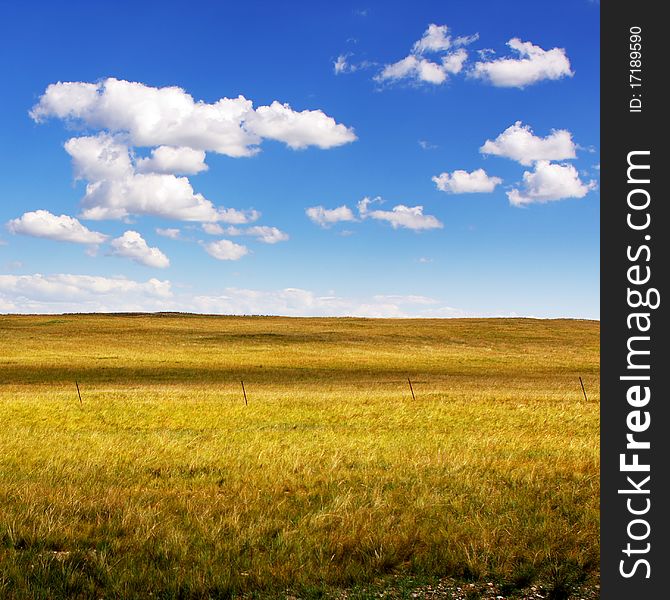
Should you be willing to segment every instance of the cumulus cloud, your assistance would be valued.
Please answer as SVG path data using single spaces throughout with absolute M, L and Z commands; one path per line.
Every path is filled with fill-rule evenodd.
M 241 211 L 236 209 L 216 207 L 200 193 L 195 193 L 187 178 L 170 175 L 146 174 L 138 174 L 121 180 L 106 180 L 91 182 L 86 186 L 86 192 L 82 202 L 82 217 L 93 220 L 110 219 L 123 219 L 132 215 L 150 215 L 185 221 L 221 221 L 229 223 L 245 223 L 256 220 L 260 214 L 255 211 Z
M 199 173 L 207 169 L 205 162 L 206 152 L 212 151 L 232 156 L 250 156 L 258 151 L 258 146 L 263 139 L 278 140 L 295 149 L 310 147 L 329 148 L 348 143 L 357 138 L 352 130 L 319 110 L 294 111 L 289 105 L 276 102 L 254 109 L 253 103 L 242 96 L 221 99 L 211 104 L 196 100 L 178 86 L 158 88 L 138 83 L 109 78 L 98 83 L 76 82 L 60 82 L 49 85 L 30 114 L 37 123 L 51 117 L 77 122 L 87 127 L 103 130 L 97 135 L 72 138 L 66 142 L 65 148 L 72 158 L 76 178 L 88 181 L 82 204 L 82 217 L 92 219 L 120 219 L 143 214 L 188 221 L 217 222 L 244 224 L 258 219 L 258 212 L 217 207 L 201 194 L 194 191 L 188 178 L 179 176 Z M 149 157 L 135 159 L 130 146 L 147 146 L 153 148 Z
M 7 224 L 9 231 L 13 233 L 55 240 L 84 244 L 96 245 L 104 242 L 107 236 L 101 233 L 89 230 L 75 218 L 63 214 L 58 217 L 46 210 L 38 210 L 24 213 L 21 217 L 11 220 Z
M 498 87 L 514 87 L 521 88 L 545 80 L 556 80 L 566 77 L 570 77 L 574 74 L 571 70 L 570 62 L 563 48 L 554 48 L 548 51 L 529 42 L 523 42 L 518 38 L 512 38 L 507 44 L 517 56 L 516 58 L 501 58 L 476 62 L 470 74 L 474 78 L 480 79 Z
M 442 228 L 444 226 L 435 216 L 423 214 L 423 206 L 419 206 L 409 207 L 401 204 L 394 207 L 390 211 L 382 210 L 369 210 L 369 205 L 376 202 L 382 202 L 381 198 L 370 199 L 369 197 L 364 197 L 357 205 L 361 218 L 370 218 L 389 222 L 394 229 L 403 228 L 414 230 L 422 230 Z
M 137 172 L 143 173 L 183 174 L 181 175 L 195 174 L 207 170 L 208 167 L 205 163 L 206 152 L 202 150 L 198 150 L 187 147 L 181 147 L 161 146 L 151 150 L 151 157 L 137 160 L 136 165 Z
M 99 130 L 96 135 L 85 135 L 68 140 L 63 147 L 72 158 L 75 178 L 86 181 L 85 193 L 81 201 L 80 217 L 88 219 L 127 219 L 141 214 L 177 220 L 242 225 L 256 221 L 261 215 L 256 211 L 218 206 L 194 189 L 187 176 L 207 170 L 206 152 L 211 151 L 234 157 L 251 156 L 257 152 L 263 139 L 278 140 L 296 150 L 311 146 L 330 148 L 354 141 L 356 137 L 352 129 L 336 121 L 321 110 L 294 111 L 289 105 L 274 101 L 270 105 L 254 108 L 253 103 L 242 96 L 220 99 L 213 103 L 197 101 L 180 87 L 152 87 L 141 83 L 109 78 L 98 83 L 78 82 L 60 82 L 49 85 L 29 114 L 37 122 L 56 117 L 86 128 Z M 282 241 L 287 235 L 278 230 L 262 229 L 250 234 L 267 243 Z M 149 156 L 136 157 L 134 148 L 141 146 L 152 148 Z
M 238 260 L 250 252 L 246 246 L 237 244 L 229 240 L 225 239 L 209 243 L 204 245 L 206 252 L 218 260 Z
M 40 274 L 30 275 L 0 275 L 0 303 L 6 312 L 40 313 L 87 312 L 148 311 L 167 310 L 172 297 L 171 285 L 169 281 L 163 281 L 153 278 L 144 282 L 140 282 L 122 278 L 111 278 L 96 276 L 65 274 L 44 275 Z
M 420 40 L 415 43 L 412 49 L 413 53 L 421 54 L 425 52 L 437 52 L 447 50 L 452 46 L 451 36 L 448 33 L 448 27 L 445 25 L 440 26 L 435 24 L 430 24 Z
M 283 142 L 293 149 L 301 149 L 311 146 L 316 146 L 324 149 L 342 145 L 356 140 L 352 130 L 341 124 L 336 123 L 336 121 L 319 110 L 305 110 L 298 112 L 292 110 L 288 104 L 283 104 L 275 101 L 269 106 L 260 106 L 246 117 L 245 127 L 262 138 L 272 139 Z
M 66 152 L 71 155 L 75 178 L 91 181 L 114 180 L 122 179 L 133 175 L 134 171 L 129 151 L 127 146 L 117 141 L 111 136 L 104 134 L 94 136 L 87 136 L 71 138 L 64 145 Z
M 569 198 L 582 198 L 591 190 L 596 187 L 596 182 L 592 180 L 586 183 L 582 182 L 577 171 L 574 166 L 567 164 L 557 164 L 546 161 L 537 161 L 533 172 L 526 171 L 523 175 L 523 190 L 513 189 L 507 193 L 510 203 L 515 206 L 523 206 L 535 203 L 544 203 Z
M 430 24 L 420 40 L 413 45 L 410 54 L 396 62 L 385 65 L 375 78 L 377 82 L 397 81 L 405 79 L 438 85 L 443 83 L 447 80 L 449 75 L 460 73 L 468 57 L 467 51 L 463 47 L 478 39 L 478 34 L 467 36 L 452 38 L 446 25 Z M 439 54 L 436 60 L 427 59 L 425 54 Z
M 340 222 L 354 221 L 357 219 L 351 209 L 345 205 L 343 205 L 333 209 L 327 209 L 320 205 L 318 206 L 310 207 L 305 210 L 306 214 L 310 220 L 319 225 L 326 228 L 335 223 Z
M 320 110 L 293 111 L 288 105 L 277 102 L 254 109 L 252 101 L 240 95 L 236 98 L 221 98 L 212 104 L 196 100 L 183 89 L 175 86 L 158 88 L 139 83 L 109 78 L 98 83 L 76 82 L 60 82 L 49 85 L 29 114 L 37 123 L 52 117 L 80 122 L 86 126 L 126 135 L 134 146 L 160 146 L 187 147 L 194 150 L 211 151 L 235 157 L 252 155 L 258 151 L 258 146 L 264 137 L 284 142 L 292 148 L 301 148 L 311 145 L 328 148 L 352 142 L 357 138 L 352 129 L 338 123 Z
M 120 237 L 113 239 L 110 243 L 112 255 L 122 257 L 128 258 L 139 264 L 155 268 L 167 268 L 170 263 L 168 258 L 156 247 L 150 247 L 138 232 L 129 229 Z
M 444 56 L 439 63 L 414 55 L 410 55 L 393 64 L 386 65 L 376 79 L 378 81 L 409 79 L 419 82 L 438 84 L 444 83 L 447 79 L 449 74 L 456 74 L 461 71 L 467 58 L 467 53 L 463 48 Z
M 463 170 L 456 170 L 451 173 L 446 172 L 442 173 L 438 176 L 433 176 L 432 180 L 436 185 L 439 190 L 449 193 L 457 194 L 468 193 L 488 193 L 493 192 L 496 186 L 502 183 L 502 178 L 487 175 L 484 169 L 480 169 L 470 172 Z
M 145 173 L 136 172 L 129 148 L 112 136 L 104 134 L 69 139 L 65 144 L 65 149 L 72 158 L 75 177 L 88 181 L 82 203 L 81 217 L 94 220 L 107 219 L 123 219 L 133 215 L 151 215 L 185 221 L 215 222 L 219 221 L 235 224 L 243 224 L 256 220 L 260 215 L 254 210 L 244 211 L 231 208 L 217 207 L 200 193 L 196 193 L 187 178 L 171 174 Z
M 467 59 L 467 53 L 464 49 L 460 49 L 443 57 L 442 56 L 441 67 L 442 71 L 448 74 L 456 74 L 462 72 L 463 66 Z
M 566 130 L 552 130 L 550 134 L 543 138 L 534 135 L 529 125 L 522 125 L 521 121 L 517 121 L 503 132 L 494 140 L 487 140 L 480 148 L 481 153 L 509 158 L 527 166 L 538 160 L 562 160 L 576 158 L 576 146 L 572 139 L 572 134 Z

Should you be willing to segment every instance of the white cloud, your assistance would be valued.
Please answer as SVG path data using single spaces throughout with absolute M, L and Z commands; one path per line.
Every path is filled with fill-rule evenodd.
M 263 138 L 281 141 L 294 149 L 301 149 L 310 146 L 316 146 L 324 149 L 342 145 L 354 141 L 356 137 L 352 130 L 341 124 L 336 123 L 334 119 L 326 115 L 320 110 L 306 110 L 299 112 L 292 110 L 288 104 L 283 104 L 275 101 L 269 106 L 261 106 L 247 116 L 245 122 L 246 128 Z
M 244 236 L 254 237 L 263 243 L 272 244 L 289 240 L 289 235 L 275 227 L 265 226 L 255 226 L 243 228 L 231 226 L 224 228 L 217 224 L 204 223 L 201 228 L 207 233 L 213 235 Z
M 204 245 L 205 249 L 210 255 L 219 260 L 238 260 L 250 252 L 246 246 L 237 244 L 229 240 L 224 239 L 206 244 Z
M 211 235 L 222 235 L 224 232 L 224 228 L 217 223 L 203 223 L 202 226 L 203 231 Z
M 384 202 L 381 197 L 370 198 L 365 197 L 357 203 L 358 214 L 361 220 L 370 218 L 389 222 L 394 229 L 401 228 L 420 230 L 442 228 L 443 224 L 433 215 L 423 215 L 423 206 L 410 207 L 403 205 L 394 206 L 390 211 L 369 209 L 370 204 L 380 204 Z M 348 206 L 344 205 L 334 209 L 326 209 L 322 206 L 310 207 L 305 212 L 311 220 L 321 226 L 326 227 L 338 221 L 356 221 L 353 211 Z
M 502 183 L 502 178 L 487 175 L 484 169 L 480 169 L 470 172 L 463 170 L 456 170 L 451 173 L 445 172 L 437 176 L 432 177 L 432 180 L 436 185 L 439 190 L 449 193 L 457 194 L 468 193 L 488 193 L 493 192 L 496 186 Z
M 476 51 L 481 60 L 481 61 L 486 62 L 490 60 L 496 53 L 497 52 L 493 49 L 489 48 L 482 48 L 484 49 L 479 49 Z
M 91 220 L 110 219 L 123 219 L 133 215 L 151 215 L 185 221 L 221 222 L 241 224 L 256 220 L 260 215 L 255 211 L 242 211 L 231 208 L 217 207 L 201 194 L 194 191 L 188 179 L 171 174 L 135 173 L 129 149 L 115 138 L 105 134 L 73 138 L 66 142 L 65 149 L 72 157 L 75 175 L 88 181 L 83 199 L 81 216 Z
M 353 56 L 353 53 L 346 53 L 344 54 L 340 54 L 334 62 L 333 60 L 333 72 L 337 75 L 348 73 L 353 73 L 360 70 L 372 68 L 376 66 L 376 63 L 368 60 L 362 60 L 354 63 L 349 60 Z
M 121 237 L 113 239 L 110 243 L 112 249 L 111 255 L 128 258 L 137 263 L 156 268 L 167 268 L 170 263 L 168 258 L 156 247 L 149 247 L 146 242 L 138 232 L 130 230 L 125 232 Z
M 107 219 L 122 219 L 132 215 L 151 215 L 185 221 L 221 221 L 231 223 L 244 223 L 255 220 L 259 214 L 254 211 L 241 211 L 230 208 L 217 208 L 200 193 L 195 193 L 187 178 L 170 175 L 146 174 L 138 174 L 122 180 L 106 180 L 91 182 L 86 187 L 86 192 L 82 202 L 83 209 L 81 215 L 85 218 L 94 220 Z
M 409 55 L 394 63 L 385 65 L 375 78 L 377 82 L 394 81 L 406 79 L 438 85 L 444 83 L 450 74 L 456 74 L 461 72 L 468 57 L 466 50 L 462 47 L 469 44 L 478 39 L 478 34 L 456 38 L 452 38 L 446 25 L 430 24 L 420 40 L 416 41 Z M 440 54 L 438 62 L 425 58 L 424 54 Z
M 374 219 L 388 221 L 394 229 L 399 228 L 405 228 L 413 230 L 418 230 L 442 228 L 443 224 L 435 217 L 431 215 L 424 215 L 422 206 L 409 207 L 404 205 L 397 205 L 390 211 L 377 210 L 371 211 L 365 215 Z
M 83 216 L 90 219 L 125 218 L 134 214 L 146 214 L 181 220 L 243 224 L 258 219 L 258 212 L 218 208 L 201 194 L 195 193 L 188 179 L 174 174 L 193 174 L 206 170 L 205 151 L 213 151 L 232 156 L 248 156 L 254 154 L 263 138 L 282 141 L 295 150 L 312 146 L 330 148 L 356 140 L 353 131 L 319 110 L 294 111 L 289 105 L 276 102 L 255 109 L 250 101 L 241 96 L 235 99 L 223 98 L 212 104 L 197 102 L 180 87 L 155 88 L 139 83 L 109 78 L 97 84 L 74 82 L 50 84 L 30 114 L 37 123 L 49 117 L 78 121 L 87 126 L 106 130 L 98 135 L 69 139 L 64 148 L 72 157 L 76 177 L 88 181 L 83 203 Z M 128 145 L 155 147 L 150 157 L 137 159 L 136 164 Z
M 0 310 L 4 312 L 21 313 L 103 312 L 129 312 L 179 311 L 212 314 L 309 316 L 344 316 L 398 318 L 440 318 L 493 315 L 473 314 L 451 307 L 436 299 L 418 295 L 378 294 L 368 297 L 353 297 L 339 296 L 330 290 L 327 294 L 319 294 L 310 290 L 294 287 L 275 290 L 258 290 L 228 287 L 217 294 L 204 295 L 183 293 L 178 296 L 173 292 L 171 282 L 152 279 L 143 282 L 119 278 L 63 274 L 47 275 L 35 274 L 31 275 L 0 275 Z
M 29 114 L 35 121 L 40 122 L 50 117 L 79 121 L 88 126 L 126 135 L 133 146 L 160 146 L 187 147 L 195 150 L 212 151 L 234 157 L 249 156 L 258 151 L 258 146 L 264 137 L 283 141 L 293 148 L 302 148 L 309 145 L 327 148 L 351 142 L 357 139 L 353 131 L 318 110 L 295 112 L 287 105 L 275 101 L 269 106 L 253 107 L 253 103 L 240 95 L 236 98 L 222 98 L 211 104 L 196 100 L 184 90 L 176 86 L 157 88 L 140 83 L 109 78 L 96 84 L 81 82 L 61 82 L 50 84 Z
M 90 114 L 92 107 L 96 104 L 98 93 L 98 84 L 79 82 L 60 82 L 49 85 L 39 102 L 30 112 L 30 116 L 36 121 L 40 121 L 50 116 L 55 116 L 62 119 L 69 118 L 75 118 L 84 119 L 84 116 Z
M 424 150 L 431 150 L 436 149 L 439 147 L 438 146 L 426 140 L 419 140 L 418 143 L 420 147 Z
M 64 145 L 65 150 L 71 157 L 76 178 L 90 181 L 117 180 L 132 176 L 134 171 L 129 151 L 127 146 L 117 141 L 111 136 L 104 134 L 94 136 L 87 136 L 69 139 Z
M 37 313 L 90 312 L 145 311 L 166 310 L 170 305 L 172 294 L 170 282 L 152 278 L 145 282 L 139 282 L 121 278 L 111 278 L 95 276 L 64 274 L 46 275 L 35 274 L 31 275 L 0 275 L 0 304 L 3 310 L 10 312 Z
M 413 53 L 436 52 L 447 50 L 452 46 L 451 38 L 448 34 L 448 27 L 445 25 L 439 26 L 435 24 L 430 24 L 420 40 L 415 43 L 412 49 Z
M 308 290 L 297 288 L 287 288 L 279 290 L 263 291 L 235 288 L 226 288 L 221 295 L 195 296 L 192 301 L 193 309 L 199 312 L 221 314 L 255 315 L 316 316 L 351 316 L 376 318 L 423 317 L 461 317 L 467 315 L 463 311 L 440 305 L 439 301 L 422 296 L 384 295 L 377 295 L 370 298 L 350 298 L 333 295 L 320 295 Z
M 443 57 L 441 64 L 414 55 L 410 55 L 393 64 L 386 65 L 375 79 L 380 82 L 391 80 L 412 79 L 416 81 L 434 84 L 441 84 L 445 82 L 449 74 L 459 73 L 462 69 L 464 63 L 467 59 L 467 51 L 460 49 L 455 52 Z
M 372 204 L 383 204 L 383 198 L 379 196 L 372 198 L 366 196 L 359 201 L 356 205 L 361 218 L 365 218 L 368 214 L 369 210 L 369 206 Z
M 245 210 L 241 210 L 230 208 L 217 208 L 217 221 L 232 224 L 243 224 L 256 221 L 260 217 L 260 213 L 253 209 Z
M 535 136 L 529 125 L 522 125 L 521 121 L 517 121 L 503 132 L 494 140 L 487 140 L 480 148 L 481 153 L 510 158 L 522 164 L 527 166 L 538 160 L 562 160 L 576 158 L 576 146 L 572 139 L 572 134 L 566 130 L 552 130 L 550 134 L 543 138 Z
M 383 70 L 376 76 L 376 81 L 382 81 L 390 79 L 395 80 L 412 77 L 417 75 L 417 66 L 420 59 L 413 55 L 408 55 L 408 56 L 396 62 L 384 66 Z M 439 69 L 438 65 L 434 66 Z
M 369 210 L 369 204 L 376 202 L 381 202 L 381 198 L 371 199 L 367 197 L 358 202 L 358 207 L 361 218 L 372 218 L 389 222 L 394 229 L 401 228 L 405 228 L 413 230 L 423 230 L 441 228 L 444 226 L 435 216 L 423 214 L 423 206 L 418 206 L 410 207 L 403 205 L 394 206 L 391 211 L 377 210 Z
M 334 62 L 333 64 L 334 74 L 340 74 L 354 71 L 355 69 L 348 61 L 350 54 L 340 54 Z
M 178 86 L 157 88 L 140 83 L 108 78 L 98 83 L 62 82 L 49 85 L 29 114 L 37 122 L 54 117 L 99 130 L 98 134 L 72 138 L 65 143 L 65 150 L 72 156 L 75 178 L 87 181 L 80 215 L 88 219 L 127 219 L 135 215 L 149 215 L 178 220 L 241 225 L 256 221 L 260 215 L 257 211 L 220 207 L 194 190 L 187 176 L 207 169 L 205 162 L 207 150 L 235 157 L 254 155 L 263 139 L 282 141 L 291 148 L 300 149 L 310 146 L 329 148 L 354 141 L 356 137 L 352 130 L 319 110 L 294 111 L 289 105 L 276 102 L 254 109 L 253 103 L 242 96 L 220 99 L 212 104 L 196 100 Z M 269 230 L 253 234 L 267 244 L 286 239 L 283 232 Z M 151 156 L 135 159 L 134 146 L 152 147 Z
M 268 244 L 274 244 L 282 241 L 286 241 L 289 239 L 289 235 L 275 227 L 265 226 L 254 226 L 244 229 L 244 235 L 249 235 L 257 238 L 258 240 Z
M 415 54 L 433 53 L 446 51 L 452 47 L 466 46 L 480 38 L 478 34 L 458 37 L 454 39 L 449 35 L 449 28 L 445 25 L 430 24 L 424 33 L 421 39 L 414 43 L 412 51 Z
M 45 209 L 31 212 L 26 212 L 20 217 L 9 221 L 7 227 L 12 233 L 75 243 L 96 245 L 104 242 L 107 236 L 101 233 L 89 230 L 75 218 L 65 215 L 56 216 Z
M 447 72 L 438 64 L 425 59 L 416 60 L 416 63 L 413 67 L 413 71 L 410 75 L 421 81 L 436 84 L 441 84 L 447 79 Z
M 175 240 L 180 238 L 181 233 L 180 229 L 176 228 L 156 228 L 155 230 L 157 234 L 171 239 L 175 239 Z
M 315 223 L 323 227 L 327 227 L 335 223 L 340 222 L 354 221 L 357 219 L 351 209 L 345 205 L 343 205 L 333 209 L 327 209 L 322 206 L 316 206 L 307 208 L 305 212 L 308 217 Z
M 477 62 L 471 72 L 471 76 L 488 82 L 497 87 L 516 87 L 521 88 L 545 80 L 555 80 L 573 75 L 569 60 L 564 49 L 556 48 L 547 51 L 529 42 L 523 42 L 518 38 L 512 38 L 507 44 L 518 56 L 518 58 L 501 58 L 488 61 Z
M 459 36 L 453 39 L 452 46 L 455 47 L 466 46 L 471 44 L 479 40 L 480 34 L 476 33 L 471 35 L 465 36 Z
M 443 57 L 442 58 L 442 69 L 445 73 L 454 74 L 460 73 L 468 57 L 467 53 L 464 49 L 460 49 Z
M 197 150 L 187 147 L 181 147 L 161 146 L 152 150 L 150 158 L 143 158 L 136 161 L 136 170 L 141 173 L 160 173 L 167 174 L 171 173 L 184 175 L 191 174 L 196 174 L 203 171 L 207 171 L 208 167 L 205 163 L 205 151 L 201 150 Z
M 566 164 L 557 164 L 546 161 L 539 161 L 535 164 L 535 168 L 533 172 L 526 171 L 523 175 L 524 190 L 514 189 L 506 193 L 510 202 L 513 206 L 522 206 L 534 203 L 544 203 L 569 198 L 582 198 L 591 190 L 596 187 L 596 181 L 591 181 L 587 183 L 582 182 L 577 171 L 574 166 Z

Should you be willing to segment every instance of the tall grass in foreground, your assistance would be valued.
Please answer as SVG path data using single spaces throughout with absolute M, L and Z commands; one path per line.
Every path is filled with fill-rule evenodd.
M 0 597 L 225 597 L 251 592 L 271 596 L 290 588 L 301 595 L 316 595 L 332 587 L 349 587 L 392 574 L 498 579 L 513 588 L 534 581 L 575 581 L 597 573 L 599 556 L 599 323 L 586 321 L 313 319 L 79 315 L 0 318 Z M 584 378 L 590 402 L 584 402 L 578 377 Z M 244 381 L 250 405 L 245 406 L 239 381 Z M 412 400 L 406 378 L 411 377 L 417 400 Z M 83 402 L 80 406 L 74 381 L 79 381 Z

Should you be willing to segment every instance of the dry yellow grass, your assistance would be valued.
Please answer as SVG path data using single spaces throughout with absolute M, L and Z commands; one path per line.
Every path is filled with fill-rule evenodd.
M 228 597 L 243 593 L 280 594 L 289 587 L 304 596 L 367 582 L 389 574 L 491 578 L 516 586 L 531 581 L 571 581 L 597 573 L 599 554 L 599 323 L 583 321 L 487 320 L 385 320 L 200 317 L 188 315 L 4 316 L 0 320 L 0 597 Z M 240 382 L 243 378 L 250 403 L 245 407 Z M 578 376 L 583 377 L 589 398 L 585 403 Z M 417 400 L 411 396 L 406 378 L 411 377 Z M 83 402 L 79 403 L 74 381 L 79 381 Z

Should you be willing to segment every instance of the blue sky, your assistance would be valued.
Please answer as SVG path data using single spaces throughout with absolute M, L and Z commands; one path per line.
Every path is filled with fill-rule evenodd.
M 305 315 L 599 317 L 599 4 L 581 0 L 562 2 L 418 2 L 316 3 L 140 2 L 0 3 L 0 69 L 4 83 L 0 116 L 0 194 L 0 312 L 57 312 L 111 310 L 188 310 L 198 312 Z

